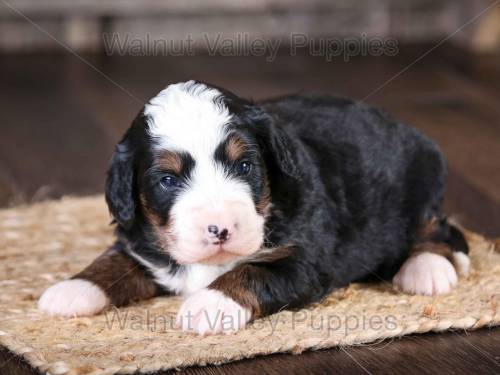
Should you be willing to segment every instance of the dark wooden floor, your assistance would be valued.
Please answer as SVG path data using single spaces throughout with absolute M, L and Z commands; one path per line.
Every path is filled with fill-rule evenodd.
M 500 57 L 479 57 L 445 45 L 423 59 L 388 84 L 384 84 L 427 50 L 429 46 L 405 46 L 396 57 L 358 57 L 346 63 L 339 59 L 329 63 L 320 57 L 280 55 L 272 64 L 258 57 L 224 57 L 204 56 L 165 58 L 84 56 L 89 61 L 113 80 L 114 84 L 70 54 L 48 55 L 0 56 L 0 207 L 70 194 L 83 195 L 102 191 L 105 171 L 113 147 L 144 102 L 170 82 L 194 78 L 212 82 L 254 99 L 304 90 L 312 90 L 351 96 L 382 107 L 400 119 L 417 127 L 436 140 L 447 156 L 450 170 L 446 207 L 447 212 L 455 215 L 467 226 L 490 237 L 500 237 Z M 187 370 L 191 373 L 228 373 L 239 372 L 266 373 L 329 373 L 333 371 L 352 373 L 432 373 L 439 370 L 444 373 L 500 373 L 500 329 L 485 329 L 476 332 L 435 334 L 408 337 L 366 346 L 327 350 L 299 355 L 276 355 L 222 366 Z M 0 352 L 0 374 L 30 373 L 27 367 L 4 350 Z

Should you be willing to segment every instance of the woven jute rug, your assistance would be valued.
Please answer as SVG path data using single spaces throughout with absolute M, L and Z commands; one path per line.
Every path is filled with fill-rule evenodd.
M 336 291 L 321 303 L 300 311 L 283 311 L 265 319 L 256 321 L 246 329 L 233 335 L 200 337 L 180 332 L 173 323 L 181 298 L 162 297 L 126 308 L 111 308 L 98 316 L 67 319 L 47 317 L 36 309 L 37 300 L 45 288 L 56 282 L 67 278 L 87 265 L 113 241 L 110 219 L 102 196 L 85 198 L 65 198 L 59 201 L 41 203 L 31 206 L 0 211 L 0 344 L 26 359 L 34 367 L 49 374 L 104 374 L 146 372 L 195 365 L 218 364 L 243 358 L 280 352 L 300 353 L 305 350 L 358 344 L 407 334 L 454 329 L 472 329 L 500 324 L 500 253 L 494 243 L 472 233 L 466 235 L 471 246 L 472 272 L 451 294 L 438 297 L 411 296 L 399 293 L 386 283 L 355 285 Z

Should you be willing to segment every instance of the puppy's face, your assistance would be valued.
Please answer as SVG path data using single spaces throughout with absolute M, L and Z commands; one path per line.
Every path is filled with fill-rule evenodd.
M 259 250 L 263 244 L 265 218 L 270 206 L 265 164 L 254 131 L 241 114 L 229 110 L 220 91 L 191 81 L 183 84 L 171 85 L 146 105 L 143 112 L 143 122 L 131 135 L 139 152 L 135 152 L 135 209 L 154 231 L 161 248 L 181 264 L 196 263 L 221 264 L 252 254 Z

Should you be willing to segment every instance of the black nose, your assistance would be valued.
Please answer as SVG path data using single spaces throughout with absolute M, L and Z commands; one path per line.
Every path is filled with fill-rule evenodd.
M 217 236 L 220 241 L 226 241 L 228 237 L 228 230 L 224 228 L 218 235 L 219 236 Z
M 223 242 L 227 240 L 228 239 L 229 231 L 225 228 L 219 231 L 219 228 L 215 225 L 209 225 L 208 228 L 208 232 L 214 236 L 220 241 Z

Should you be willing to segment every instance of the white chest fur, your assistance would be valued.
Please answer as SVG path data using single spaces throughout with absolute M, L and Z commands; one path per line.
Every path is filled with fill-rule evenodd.
M 142 257 L 129 251 L 130 255 L 149 270 L 158 284 L 177 294 L 191 294 L 200 290 L 206 287 L 219 276 L 227 272 L 233 268 L 235 263 L 228 264 L 219 266 L 215 265 L 191 264 L 182 266 L 174 272 L 170 266 L 162 267 L 158 267 Z

